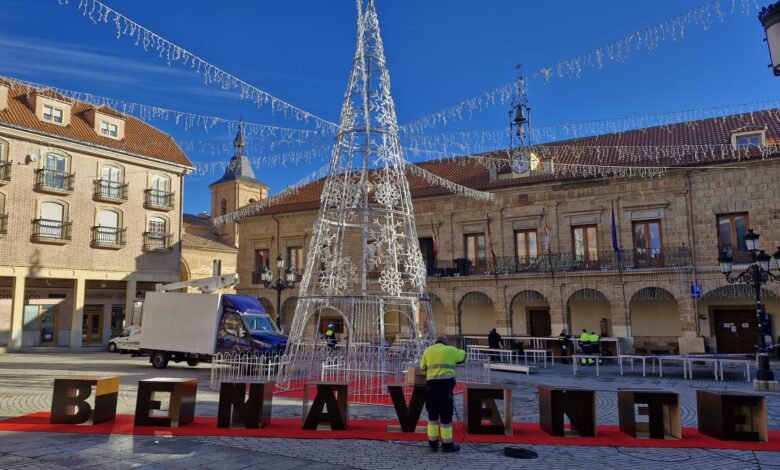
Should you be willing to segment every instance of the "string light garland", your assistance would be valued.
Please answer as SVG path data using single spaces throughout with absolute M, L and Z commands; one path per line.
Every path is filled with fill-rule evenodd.
M 421 178 L 428 184 L 438 186 L 445 189 L 450 193 L 482 201 L 495 201 L 495 197 L 492 193 L 480 191 L 465 187 L 434 174 L 406 160 L 405 169 L 411 174 Z
M 579 78 L 585 69 L 601 69 L 608 63 L 623 64 L 633 52 L 643 50 L 650 52 L 668 42 L 679 42 L 684 40 L 686 31 L 694 27 L 708 32 L 714 17 L 721 22 L 725 21 L 727 15 L 734 15 L 740 11 L 746 16 L 759 9 L 754 0 L 711 0 L 681 14 L 633 32 L 601 46 L 550 66 L 544 67 L 529 75 L 530 79 L 542 79 L 546 85 L 554 78 Z M 470 118 L 475 113 L 483 111 L 497 104 L 505 104 L 511 100 L 519 86 L 517 82 L 512 82 L 463 101 L 437 112 L 427 115 L 412 122 L 400 126 L 401 132 L 406 134 L 421 133 L 426 129 Z
M 263 139 L 271 137 L 286 141 L 298 141 L 315 138 L 319 138 L 333 133 L 330 129 L 315 130 L 299 129 L 242 121 L 215 116 L 182 111 L 151 105 L 143 104 L 97 95 L 91 93 L 71 90 L 61 88 L 4 76 L 0 76 L 0 80 L 26 88 L 28 94 L 38 90 L 48 89 L 70 99 L 87 103 L 96 107 L 106 106 L 124 114 L 134 116 L 146 122 L 157 120 L 172 122 L 178 125 L 183 125 L 185 130 L 196 129 L 201 129 L 207 132 L 219 125 L 224 125 L 229 133 L 236 132 L 239 124 L 243 125 L 244 132 L 250 135 L 256 135 Z
M 202 74 L 206 85 L 217 84 L 224 90 L 238 90 L 241 99 L 253 101 L 258 108 L 269 105 L 274 114 L 280 114 L 285 117 L 307 122 L 312 119 L 318 129 L 336 129 L 337 125 L 276 97 L 246 82 L 184 48 L 170 41 L 127 17 L 98 0 L 79 0 L 77 7 L 84 17 L 88 18 L 95 24 L 114 24 L 117 40 L 126 37 L 147 52 L 152 51 L 157 52 L 157 56 L 169 65 L 176 63 L 183 66 L 187 66 L 197 74 Z M 57 0 L 60 5 L 70 5 L 72 0 Z

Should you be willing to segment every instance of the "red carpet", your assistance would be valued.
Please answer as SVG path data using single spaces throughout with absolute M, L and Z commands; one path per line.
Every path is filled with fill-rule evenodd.
M 346 431 L 302 431 L 300 419 L 273 419 L 270 425 L 263 429 L 250 430 L 241 428 L 223 429 L 216 428 L 216 417 L 196 417 L 194 423 L 178 428 L 134 427 L 132 415 L 118 415 L 115 421 L 92 426 L 82 425 L 49 425 L 49 413 L 41 412 L 0 421 L 0 431 L 17 432 L 44 432 L 67 433 L 190 436 L 223 436 L 316 439 L 353 439 L 423 441 L 427 438 L 423 434 L 391 433 L 386 431 L 387 424 L 398 424 L 394 421 L 350 420 Z M 696 429 L 684 428 L 682 440 L 666 440 L 634 439 L 620 432 L 617 426 L 599 426 L 597 438 L 559 437 L 549 436 L 539 428 L 538 423 L 514 423 L 514 436 L 495 436 L 467 435 L 467 441 L 475 443 L 495 443 L 561 445 L 638 447 L 665 448 L 701 448 L 770 451 L 780 451 L 780 431 L 769 431 L 769 443 L 753 442 L 722 441 L 699 434 Z M 460 425 L 455 425 L 455 439 L 459 442 L 462 438 Z

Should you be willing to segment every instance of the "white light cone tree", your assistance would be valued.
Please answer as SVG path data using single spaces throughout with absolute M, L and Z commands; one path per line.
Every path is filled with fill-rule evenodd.
M 294 315 L 289 331 L 287 355 L 291 360 L 279 371 L 278 384 L 283 387 L 292 386 L 292 381 L 305 375 L 298 367 L 311 362 L 313 352 L 327 347 L 321 335 L 329 322 L 343 327 L 343 335 L 337 348 L 329 352 L 330 356 L 338 355 L 345 371 L 352 370 L 345 365 L 360 362 L 360 370 L 373 372 L 375 385 L 384 388 L 388 374 L 397 374 L 404 365 L 415 361 L 436 334 L 426 284 L 426 267 L 419 247 L 411 197 L 399 138 L 395 107 L 390 91 L 390 83 L 374 0 L 358 1 L 358 33 L 357 48 L 341 114 L 338 133 L 322 195 L 319 213 L 314 225 Z M 349 372 L 344 372 L 343 380 L 353 380 Z M 319 371 L 311 370 L 310 376 L 319 376 Z M 405 361 L 397 360 L 399 350 Z

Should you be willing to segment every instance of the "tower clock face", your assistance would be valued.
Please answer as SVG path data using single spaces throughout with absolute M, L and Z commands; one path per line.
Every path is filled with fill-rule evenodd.
M 528 156 L 523 155 L 519 155 L 514 157 L 511 163 L 512 172 L 520 174 L 528 171 L 530 166 L 530 160 Z

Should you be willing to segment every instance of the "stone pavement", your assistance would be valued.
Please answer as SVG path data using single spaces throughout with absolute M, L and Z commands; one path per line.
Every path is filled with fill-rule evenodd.
M 364 469 L 436 468 L 611 468 L 630 467 L 634 469 L 684 468 L 688 467 L 738 469 L 780 468 L 780 454 L 767 452 L 690 449 L 650 449 L 634 448 L 522 445 L 539 453 L 537 460 L 515 460 L 502 456 L 503 445 L 464 444 L 461 453 L 455 455 L 429 454 L 424 443 L 351 440 L 321 440 L 208 437 L 113 436 L 39 433 L 0 433 L 0 469 L 120 468 L 177 469 L 217 468 L 224 470 L 247 468 L 291 469 L 358 468 Z M 216 415 L 217 393 L 208 390 L 209 366 L 173 365 L 163 371 L 153 370 L 146 359 L 104 353 L 0 354 L 0 418 L 50 410 L 52 379 L 80 373 L 117 374 L 122 377 L 118 413 L 133 414 L 137 381 L 157 376 L 178 377 L 197 377 L 200 381 L 196 414 L 202 416 Z M 645 387 L 671 389 L 681 394 L 684 426 L 696 426 L 695 393 L 696 388 L 750 390 L 750 386 L 735 373 L 725 382 L 714 382 L 706 371 L 698 371 L 694 380 L 683 380 L 681 369 L 665 368 L 665 378 L 641 377 L 641 372 L 619 377 L 615 366 L 605 366 L 597 379 L 588 367 L 577 377 L 572 376 L 570 366 L 556 365 L 534 375 L 494 374 L 494 381 L 508 384 L 513 388 L 515 421 L 538 421 L 537 387 L 538 383 L 571 385 L 597 389 L 598 423 L 617 424 L 616 389 L 620 387 Z M 394 419 L 390 407 L 349 405 L 351 418 Z M 274 397 L 274 417 L 300 417 L 301 401 Z M 769 428 L 780 429 L 780 394 L 768 394 Z

